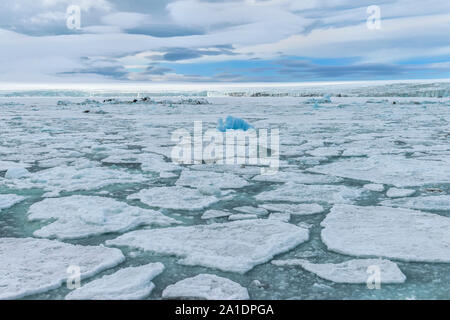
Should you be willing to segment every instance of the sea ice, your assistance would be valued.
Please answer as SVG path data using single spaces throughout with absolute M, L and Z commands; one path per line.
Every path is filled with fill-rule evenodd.
M 28 212 L 28 218 L 30 221 L 37 220 L 55 220 L 33 233 L 38 237 L 66 239 L 75 239 L 114 232 L 125 232 L 140 226 L 144 225 L 167 226 L 171 224 L 177 223 L 177 221 L 158 212 L 151 210 L 130 206 L 125 203 L 109 198 L 104 197 L 75 195 L 70 197 L 58 198 L 50 198 L 36 203 L 31 206 Z
M 274 212 L 276 213 L 271 213 L 268 218 L 269 219 L 278 220 L 284 222 L 289 222 L 291 218 L 291 215 L 289 213 L 281 212 Z
M 440 161 L 423 160 L 411 158 L 407 158 L 397 155 L 375 155 L 368 158 L 353 158 L 340 160 L 332 163 L 314 167 L 308 170 L 313 172 L 360 180 L 370 181 L 374 183 L 387 184 L 391 184 L 399 187 L 418 186 L 426 184 L 431 184 L 448 183 L 450 180 L 450 167 L 449 162 L 444 159 Z
M 19 179 L 24 178 L 30 176 L 30 172 L 27 169 L 19 167 L 14 167 L 16 168 L 10 168 L 6 171 L 5 178 L 8 179 Z
M 378 259 L 356 259 L 337 264 L 330 263 L 320 264 L 315 264 L 302 259 L 293 259 L 291 260 L 273 260 L 272 263 L 277 266 L 299 266 L 310 272 L 314 273 L 321 278 L 337 283 L 366 284 L 369 278 L 369 268 L 373 266 L 378 267 L 380 271 L 380 284 L 403 283 L 406 281 L 406 277 L 397 266 L 397 264 L 388 260 Z
M 122 246 L 128 246 L 158 253 L 178 256 L 182 259 L 178 262 L 187 265 L 198 265 L 233 272 L 244 273 L 250 270 L 255 266 L 269 261 L 273 256 L 287 251 L 308 240 L 309 236 L 308 230 L 291 224 L 284 223 L 274 220 L 267 220 L 258 219 L 254 220 L 239 221 L 206 225 L 198 225 L 186 227 L 174 227 L 161 229 L 133 231 L 125 234 L 115 239 L 107 241 L 107 245 Z
M 391 188 L 386 192 L 387 197 L 391 198 L 395 198 L 408 197 L 414 194 L 416 190 L 408 189 Z
M 0 194 L 0 211 L 11 207 L 18 203 L 19 203 L 25 199 L 27 199 L 25 197 L 13 194 Z
M 230 221 L 245 220 L 256 219 L 259 217 L 255 214 L 233 214 L 228 217 L 228 218 Z
M 324 228 L 321 234 L 322 240 L 329 249 L 339 253 L 357 256 L 371 256 L 384 257 L 408 261 L 429 262 L 450 262 L 450 219 L 439 215 L 404 209 L 379 206 L 378 207 L 370 206 L 364 207 L 348 205 L 335 205 L 321 224 Z
M 109 185 L 123 183 L 134 183 L 143 182 L 148 179 L 139 174 L 132 174 L 122 170 L 99 167 L 91 164 L 87 164 L 82 167 L 66 166 L 56 167 L 33 173 L 28 177 L 18 180 L 4 180 L 2 183 L 11 188 L 23 189 L 38 188 L 51 192 L 48 195 L 58 196 L 59 193 L 63 191 L 69 192 L 83 190 L 89 190 L 98 189 Z
M 222 189 L 227 189 L 242 188 L 248 186 L 249 184 L 246 180 L 236 175 L 229 173 L 223 173 L 204 171 L 183 170 L 180 177 L 176 183 L 176 185 L 181 186 L 187 186 L 197 188 L 212 186 Z
M 252 180 L 256 181 L 275 182 L 286 182 L 284 183 L 291 182 L 301 184 L 327 184 L 340 182 L 342 179 L 338 177 L 319 174 L 314 174 L 301 172 L 289 171 L 280 171 L 273 175 L 261 175 L 255 176 Z
M 380 184 L 367 184 L 362 187 L 364 188 L 371 191 L 378 192 L 383 192 L 385 189 L 384 185 Z
M 233 210 L 244 213 L 244 214 L 263 215 L 267 215 L 268 213 L 268 211 L 267 210 L 263 208 L 259 208 L 250 206 L 242 206 L 244 207 L 239 207 L 233 208 Z
M 67 300 L 135 300 L 142 299 L 148 296 L 155 287 L 151 280 L 163 272 L 164 268 L 164 265 L 160 263 L 151 263 L 146 265 L 135 267 L 130 267 L 122 269 L 110 275 L 103 276 L 102 278 L 92 281 L 73 291 L 64 298 Z
M 380 203 L 384 206 L 399 207 L 421 210 L 441 210 L 450 211 L 450 195 L 439 195 L 437 196 L 424 196 L 409 198 L 402 198 L 391 200 L 386 200 Z
M 228 211 L 216 210 L 207 210 L 209 211 L 205 211 L 203 215 L 202 214 L 201 219 L 209 219 L 225 217 L 232 215 L 232 213 Z
M 185 279 L 167 287 L 162 293 L 162 297 L 166 299 L 194 299 L 217 300 L 249 300 L 249 295 L 247 289 L 243 287 L 239 284 L 228 279 L 211 274 L 201 274 L 194 277 Z
M 291 215 L 309 215 L 321 213 L 325 210 L 322 205 L 316 204 L 293 204 L 273 203 L 261 204 L 260 207 L 270 211 L 287 213 Z
M 138 199 L 142 202 L 152 207 L 156 207 L 181 210 L 198 210 L 203 209 L 221 200 L 214 196 L 205 195 L 198 190 L 177 186 L 171 187 L 159 187 L 143 190 L 135 194 L 128 196 L 128 199 Z
M 273 190 L 263 192 L 255 196 L 256 199 L 260 201 L 278 201 L 303 202 L 316 202 L 339 203 L 351 203 L 362 195 L 362 190 L 350 187 L 338 185 L 309 185 L 292 183 L 288 183 Z
M 0 238 L 0 299 L 18 299 L 28 295 L 37 294 L 58 288 L 68 277 L 68 267 L 73 266 L 80 267 L 82 279 L 92 276 L 102 271 L 120 264 L 125 258 L 120 250 L 101 246 L 84 246 L 68 244 L 44 239 L 22 238 Z

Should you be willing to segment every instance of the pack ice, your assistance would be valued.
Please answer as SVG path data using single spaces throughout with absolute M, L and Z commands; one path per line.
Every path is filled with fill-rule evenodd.
M 162 273 L 164 269 L 164 265 L 160 263 L 151 263 L 146 265 L 135 267 L 130 267 L 122 269 L 110 275 L 103 276 L 102 278 L 92 281 L 73 291 L 64 298 L 67 300 L 133 300 L 142 299 L 150 295 L 155 286 L 151 281 L 157 276 Z
M 70 197 L 45 199 L 32 205 L 28 212 L 28 218 L 30 221 L 39 220 L 46 220 L 55 219 L 51 223 L 34 232 L 34 235 L 38 237 L 66 239 L 76 239 L 113 232 L 123 232 L 128 231 L 142 225 L 167 226 L 171 224 L 177 223 L 177 221 L 153 210 L 130 206 L 125 203 L 109 198 L 104 197 L 75 195 Z
M 329 249 L 339 253 L 357 256 L 376 256 L 409 261 L 428 262 L 450 262 L 450 218 L 414 210 L 377 206 L 362 207 L 349 205 L 335 205 L 321 224 L 324 228 L 321 234 L 322 240 Z
M 25 199 L 25 197 L 13 194 L 0 194 L 0 212 L 4 209 L 10 208 L 11 207 L 18 203 L 19 203 Z
M 125 258 L 121 251 L 117 249 L 98 246 L 87 246 L 73 245 L 45 239 L 21 238 L 0 238 L 0 299 L 18 299 L 25 296 L 44 292 L 58 288 L 68 278 L 67 270 L 69 266 L 80 266 L 82 279 L 92 276 L 102 271 L 120 264 Z
M 439 195 L 437 196 L 422 196 L 410 198 L 402 198 L 390 200 L 386 200 L 380 203 L 385 206 L 400 207 L 421 210 L 444 210 L 450 212 L 450 195 Z
M 255 266 L 269 261 L 273 256 L 287 251 L 308 240 L 309 236 L 309 230 L 275 220 L 263 220 L 257 219 L 205 225 L 197 225 L 186 227 L 174 227 L 150 230 L 140 230 L 127 233 L 115 239 L 107 241 L 107 245 L 132 247 L 163 254 L 180 256 L 179 263 L 187 265 L 198 265 L 233 272 L 244 273 L 250 270 Z
M 273 190 L 263 192 L 255 196 L 256 199 L 260 201 L 279 201 L 304 202 L 315 202 L 338 203 L 351 203 L 362 195 L 362 191 L 356 188 L 338 185 L 309 185 L 293 183 L 287 183 Z
M 181 186 L 187 186 L 195 188 L 200 188 L 204 187 L 213 186 L 221 189 L 225 189 L 242 188 L 250 184 L 244 179 L 236 175 L 229 173 L 221 173 L 215 172 L 205 171 L 183 170 L 179 178 L 176 183 L 176 185 Z
M 450 163 L 444 159 L 440 161 L 407 158 L 397 155 L 375 155 L 368 158 L 356 158 L 344 159 L 331 163 L 314 167 L 308 170 L 314 172 L 359 180 L 363 180 L 381 184 L 390 184 L 399 187 L 418 186 L 426 184 L 431 184 L 448 183 L 450 180 Z
M 188 210 L 198 210 L 203 209 L 221 200 L 213 195 L 205 195 L 198 190 L 177 186 L 171 187 L 158 187 L 142 190 L 135 194 L 128 196 L 128 199 L 137 199 L 146 204 L 152 207 L 156 207 L 169 209 Z
M 207 300 L 245 300 L 249 299 L 249 295 L 247 289 L 243 287 L 239 284 L 228 279 L 211 274 L 201 274 L 194 277 L 185 279 L 167 287 L 162 293 L 162 297 L 168 299 L 180 299 L 178 298 L 188 299 L 199 298 Z
M 380 268 L 381 284 L 398 283 L 403 283 L 406 281 L 406 277 L 397 266 L 397 264 L 388 260 L 380 259 L 356 259 L 336 264 L 331 263 L 315 264 L 303 259 L 294 259 L 290 260 L 273 260 L 272 263 L 277 266 L 299 266 L 306 270 L 315 274 L 321 278 L 337 283 L 363 284 L 366 283 L 369 278 L 369 268 L 374 266 Z

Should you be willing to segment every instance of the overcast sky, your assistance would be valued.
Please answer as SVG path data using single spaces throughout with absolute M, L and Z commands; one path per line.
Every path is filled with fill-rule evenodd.
M 389 0 L 383 1 L 365 0 L 135 0 L 0 0 L 0 82 L 116 82 L 131 81 L 166 82 L 281 82 L 450 78 L 450 0 Z M 79 5 L 81 29 L 67 27 L 67 8 L 72 5 Z M 381 13 L 381 29 L 375 29 L 372 19 L 367 26 L 368 6 L 378 5 Z

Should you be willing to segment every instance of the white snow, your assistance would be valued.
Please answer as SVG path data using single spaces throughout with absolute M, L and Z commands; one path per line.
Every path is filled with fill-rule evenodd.
M 321 213 L 325 210 L 322 205 L 316 204 L 294 204 L 272 203 L 266 203 L 268 204 L 263 204 L 259 206 L 267 210 L 277 212 L 281 212 L 286 213 L 292 215 L 309 215 Z
M 87 246 L 73 245 L 44 239 L 22 238 L 0 238 L 0 299 L 15 299 L 48 291 L 60 287 L 70 274 L 66 271 L 69 266 L 79 266 L 82 279 L 92 276 L 102 271 L 120 264 L 125 258 L 120 250 L 98 246 Z
M 291 218 L 291 215 L 289 213 L 279 212 L 274 212 L 276 213 L 271 213 L 268 218 L 269 219 L 273 219 L 278 220 L 284 222 L 289 222 Z
M 231 173 L 221 173 L 215 172 L 205 171 L 183 170 L 180 177 L 176 183 L 176 185 L 181 186 L 186 186 L 196 188 L 211 186 L 221 189 L 229 189 L 242 188 L 248 186 L 249 184 L 246 180 L 238 176 Z
M 92 281 L 73 291 L 64 298 L 67 300 L 135 300 L 142 299 L 148 296 L 156 286 L 150 281 L 163 272 L 164 268 L 164 265 L 160 263 L 151 263 L 146 265 L 135 267 L 130 267 L 122 269 L 110 275 L 103 276 L 102 278 Z
M 208 210 L 204 212 L 204 213 L 201 217 L 201 219 L 211 219 L 216 218 L 227 217 L 231 215 L 232 213 L 227 211 L 217 210 Z
M 152 207 L 183 210 L 198 210 L 203 209 L 221 200 L 216 197 L 202 194 L 199 190 L 187 188 L 179 186 L 174 186 L 172 187 L 159 187 L 143 190 L 135 194 L 128 196 L 128 199 L 138 199 L 142 202 Z
M 25 197 L 13 194 L 0 194 L 0 211 L 11 207 L 18 203 L 19 203 L 26 199 Z
M 267 215 L 268 213 L 268 211 L 267 210 L 263 208 L 259 208 L 250 206 L 242 206 L 244 207 L 239 207 L 233 208 L 233 210 L 247 214 L 260 215 Z
M 336 185 L 308 185 L 292 183 L 288 183 L 273 190 L 263 192 L 255 196 L 256 199 L 260 201 L 278 201 L 303 202 L 316 202 L 339 203 L 351 203 L 362 195 L 362 190 L 351 187 Z
M 407 197 L 412 195 L 416 192 L 414 191 L 416 190 L 408 189 L 391 188 L 387 191 L 386 196 L 390 198 L 394 198 Z
M 402 198 L 391 200 L 386 200 L 380 203 L 385 206 L 400 207 L 421 210 L 441 210 L 450 211 L 450 195 L 438 195 L 436 196 L 422 196 L 410 198 Z
M 30 176 L 30 172 L 25 168 L 17 167 L 13 168 L 10 168 L 6 171 L 5 176 L 6 179 L 19 179 L 24 178 Z
M 178 256 L 182 259 L 178 262 L 187 265 L 198 265 L 233 272 L 245 273 L 257 265 L 269 261 L 273 256 L 287 251 L 308 240 L 309 236 L 308 230 L 291 224 L 284 223 L 274 220 L 264 220 L 258 219 L 254 220 L 239 221 L 206 225 L 198 225 L 186 227 L 177 227 L 149 230 L 141 230 L 127 233 L 113 240 L 106 241 L 108 245 L 121 246 L 128 246 L 158 253 Z
M 450 179 L 450 164 L 444 158 L 440 161 L 426 160 L 410 158 L 406 158 L 398 155 L 375 155 L 368 158 L 353 158 L 340 160 L 332 163 L 313 167 L 308 171 L 360 180 L 370 181 L 374 183 L 385 184 L 391 184 L 398 187 L 417 186 L 428 184 L 432 184 L 447 183 Z
M 228 279 L 211 274 L 201 274 L 194 277 L 185 279 L 167 287 L 162 293 L 162 297 L 166 299 L 191 299 L 220 300 L 246 300 L 250 299 L 247 289 L 243 287 L 239 284 Z
M 98 189 L 109 185 L 121 183 L 132 183 L 143 182 L 148 179 L 139 174 L 133 174 L 129 173 L 124 170 L 106 168 L 97 166 L 93 164 L 87 164 L 84 166 L 77 167 L 73 166 L 61 166 L 36 172 L 25 178 L 18 180 L 3 180 L 8 187 L 20 189 L 40 188 L 49 192 L 49 196 L 56 196 L 63 191 L 69 192 L 83 190 L 89 190 Z
M 371 191 L 378 192 L 383 192 L 385 189 L 384 185 L 380 184 L 367 184 L 362 187 L 364 188 Z
M 261 175 L 255 176 L 252 180 L 256 181 L 275 182 L 293 182 L 301 184 L 328 184 L 340 182 L 343 179 L 333 176 L 329 176 L 320 174 L 316 174 L 294 171 L 280 171 L 273 175 Z
M 409 261 L 430 262 L 450 262 L 450 219 L 439 215 L 404 209 L 379 206 L 377 207 L 371 206 L 363 207 L 347 205 L 335 205 L 321 224 L 324 228 L 321 235 L 323 241 L 330 250 L 345 254 L 357 256 L 376 256 Z
M 277 266 L 299 266 L 310 272 L 314 273 L 321 278 L 337 283 L 363 284 L 367 283 L 370 275 L 368 271 L 370 267 L 377 267 L 380 271 L 380 284 L 403 283 L 406 281 L 406 277 L 398 267 L 397 264 L 388 260 L 380 259 L 359 259 L 351 260 L 341 263 L 335 264 L 331 263 L 317 264 L 311 263 L 306 260 L 300 259 L 293 259 L 291 260 L 273 260 L 271 263 Z
M 151 210 L 134 207 L 110 198 L 93 196 L 84 196 L 76 195 L 71 197 L 45 199 L 32 205 L 28 212 L 28 218 L 30 221 L 39 220 L 46 220 L 55 219 L 51 223 L 34 232 L 34 235 L 38 237 L 66 239 L 76 239 L 113 232 L 124 232 L 143 225 L 164 226 L 168 226 L 178 222 L 158 212 Z
M 259 217 L 255 214 L 233 214 L 228 217 L 228 218 L 230 221 L 245 220 L 256 219 Z

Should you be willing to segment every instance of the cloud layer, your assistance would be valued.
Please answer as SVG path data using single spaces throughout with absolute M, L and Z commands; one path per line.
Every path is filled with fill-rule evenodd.
M 448 34 L 450 23 L 450 3 L 439 0 L 420 1 L 416 0 L 357 1 L 343 0 L 235 0 L 231 1 L 209 0 L 162 0 L 154 1 L 132 0 L 1 0 L 0 9 L 0 82 L 94 82 L 117 81 L 199 82 L 282 81 L 403 79 L 416 78 L 448 78 L 450 74 L 450 38 Z M 381 11 L 381 29 L 372 29 L 367 26 L 368 13 L 367 6 L 378 5 Z M 81 29 L 75 30 L 67 27 L 67 8 L 72 5 L 79 6 Z

